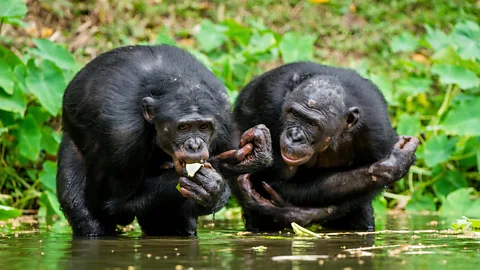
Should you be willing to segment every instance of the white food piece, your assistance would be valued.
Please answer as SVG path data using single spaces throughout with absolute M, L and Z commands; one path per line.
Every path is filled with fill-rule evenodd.
M 193 177 L 198 170 L 204 165 L 200 163 L 192 163 L 190 164 L 186 164 L 185 166 L 187 174 L 189 177 Z

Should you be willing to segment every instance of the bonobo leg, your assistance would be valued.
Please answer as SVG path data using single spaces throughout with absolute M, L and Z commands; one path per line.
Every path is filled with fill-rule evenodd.
M 136 201 L 134 207 L 137 214 L 138 220 L 144 232 L 148 235 L 196 235 L 197 220 L 198 216 L 205 215 L 218 211 L 226 204 L 230 195 L 229 189 L 221 175 L 217 173 L 209 163 L 205 163 L 205 165 L 197 171 L 193 179 L 182 176 L 179 177 L 175 170 L 171 169 L 160 176 L 145 179 L 145 185 L 144 190 L 139 197 L 141 200 Z M 175 189 L 177 183 L 180 183 L 180 192 Z
M 86 181 L 84 161 L 80 152 L 66 133 L 64 133 L 62 141 L 59 148 L 58 158 L 57 185 L 57 194 L 62 210 L 66 216 L 72 228 L 74 235 L 90 236 L 103 235 L 113 235 L 115 232 L 115 223 L 111 222 L 112 218 L 107 217 L 103 220 L 94 217 L 88 208 L 85 199 L 85 189 Z
M 337 219 L 322 221 L 322 219 L 319 223 L 322 227 L 329 228 L 347 230 L 361 230 L 374 231 L 375 227 L 373 208 L 371 202 L 367 202 L 359 208 L 353 209 L 348 213 L 344 216 Z
M 269 129 L 263 124 L 258 125 L 249 129 L 242 134 L 239 145 L 239 150 L 230 150 L 220 154 L 214 158 L 214 162 L 217 162 L 221 168 L 224 168 L 231 172 L 239 174 L 242 173 L 251 173 L 258 170 L 266 168 L 272 165 L 273 159 L 271 136 Z

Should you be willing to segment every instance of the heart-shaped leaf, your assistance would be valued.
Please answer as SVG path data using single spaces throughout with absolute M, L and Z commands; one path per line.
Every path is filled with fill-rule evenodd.
M 454 171 L 448 171 L 443 175 L 434 183 L 433 187 L 435 192 L 437 196 L 441 198 L 445 198 L 452 192 L 458 189 L 463 188 L 468 186 L 468 182 L 462 174 L 462 173 L 456 170 L 452 170 Z
M 27 114 L 27 116 L 21 121 L 18 139 L 19 141 L 18 148 L 20 154 L 32 161 L 36 160 L 40 152 L 41 132 L 40 128 L 35 120 L 32 115 Z
M 469 136 L 480 136 L 480 97 L 472 100 L 467 100 L 461 103 L 456 107 L 448 111 L 447 115 L 441 125 L 443 129 L 446 133 L 454 135 Z
M 33 39 L 34 44 L 36 45 L 38 50 L 31 50 L 35 53 L 41 57 L 45 59 L 49 60 L 59 67 L 63 69 L 69 70 L 74 69 L 78 67 L 77 63 L 70 52 L 65 48 L 46 39 Z
M 0 2 L 0 17 L 19 17 L 23 18 L 27 12 L 27 7 L 24 1 L 14 0 L 3 0 L 1 1 Z
M 441 83 L 447 85 L 452 84 L 456 84 L 463 89 L 467 89 L 478 86 L 480 85 L 480 81 L 477 75 L 472 71 L 463 67 L 455 65 L 445 64 L 436 64 L 431 69 L 432 73 L 438 75 Z
M 430 138 L 426 143 L 424 147 L 424 159 L 428 167 L 432 167 L 443 162 L 447 161 L 452 153 L 455 147 L 455 142 L 449 139 L 444 135 L 435 136 Z
M 315 35 L 303 35 L 298 33 L 292 32 L 287 32 L 283 37 L 279 45 L 279 47 L 284 63 L 295 62 L 293 61 L 310 60 L 313 56 L 313 49 L 314 43 L 317 38 Z
M 399 119 L 399 122 L 397 128 L 397 133 L 399 134 L 413 136 L 418 136 L 420 133 L 421 127 L 421 123 L 419 118 L 418 115 L 416 115 L 402 114 Z

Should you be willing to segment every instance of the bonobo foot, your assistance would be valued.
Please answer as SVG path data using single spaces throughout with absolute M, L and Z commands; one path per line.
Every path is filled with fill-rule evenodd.
M 371 165 L 368 171 L 371 174 L 374 181 L 379 181 L 383 184 L 387 185 L 405 176 L 409 169 L 414 163 L 416 159 L 415 152 L 418 147 L 420 142 L 419 142 L 418 138 L 411 136 L 400 136 L 398 141 L 394 146 L 390 156 L 386 158 Z
M 263 124 L 258 125 L 249 129 L 242 134 L 239 146 L 239 150 L 230 150 L 220 154 L 215 157 L 223 167 L 235 173 L 250 173 L 271 166 L 273 162 L 273 158 L 271 137 L 269 129 Z

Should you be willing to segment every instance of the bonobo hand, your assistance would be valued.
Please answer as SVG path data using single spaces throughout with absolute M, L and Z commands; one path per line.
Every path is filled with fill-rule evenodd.
M 368 171 L 372 176 L 372 180 L 378 182 L 383 185 L 387 185 L 400 179 L 405 176 L 409 169 L 414 163 L 416 159 L 415 152 L 419 145 L 419 141 L 418 138 L 410 136 L 400 136 L 398 142 L 394 146 L 390 156 L 386 158 L 371 165 Z
M 240 150 L 230 150 L 216 156 L 216 158 L 220 163 L 220 165 L 236 173 L 252 173 L 255 171 L 271 166 L 273 162 L 273 158 L 271 137 L 269 129 L 263 124 L 258 125 L 249 129 L 242 134 L 239 146 Z
M 337 207 L 333 206 L 322 208 L 297 207 L 284 200 L 271 186 L 264 182 L 262 182 L 263 186 L 270 196 L 272 200 L 269 200 L 263 197 L 253 189 L 250 180 L 250 174 L 245 174 L 238 177 L 238 182 L 242 196 L 244 205 L 243 206 L 250 210 L 254 210 L 266 215 L 270 215 L 273 221 L 285 227 L 289 227 L 292 222 L 295 222 L 300 225 L 303 226 L 307 225 L 314 221 L 334 218 L 341 214 L 337 209 Z
M 210 210 L 214 211 L 219 210 L 218 208 L 222 207 L 225 202 L 222 200 L 227 200 L 229 196 L 225 196 L 226 190 L 226 183 L 222 177 L 209 163 L 205 163 L 196 173 L 193 179 L 181 176 L 179 180 L 181 193 L 184 197 L 192 199 L 197 204 Z

